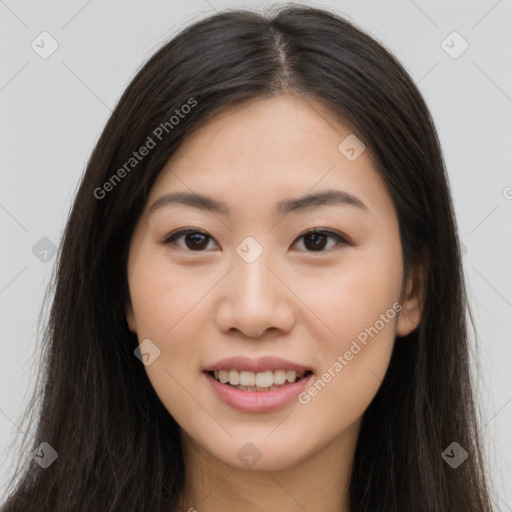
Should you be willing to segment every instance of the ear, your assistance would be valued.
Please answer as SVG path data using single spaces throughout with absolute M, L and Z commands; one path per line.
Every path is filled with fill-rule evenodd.
M 404 337 L 411 333 L 414 329 L 420 325 L 424 308 L 426 298 L 427 280 L 427 266 L 424 261 L 411 266 L 406 277 L 402 292 L 400 301 L 402 308 L 398 317 L 396 335 L 398 337 Z
M 127 323 L 130 330 L 132 332 L 136 334 L 137 333 L 135 316 L 134 313 L 130 298 L 128 299 L 125 306 L 125 311 Z

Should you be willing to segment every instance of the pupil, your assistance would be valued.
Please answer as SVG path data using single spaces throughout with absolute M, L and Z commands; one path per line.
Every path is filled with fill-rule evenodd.
M 187 234 L 185 238 L 187 247 L 192 250 L 200 250 L 207 246 L 208 241 L 206 236 L 202 234 L 198 233 L 194 233 L 192 234 Z M 192 239 L 192 245 L 188 242 Z
M 325 243 L 326 235 L 321 233 L 312 233 L 306 237 L 305 240 L 305 245 L 308 249 L 313 248 L 311 249 L 316 250 L 321 249 L 325 247 Z M 308 244 L 308 240 L 312 240 L 314 244 L 310 245 Z

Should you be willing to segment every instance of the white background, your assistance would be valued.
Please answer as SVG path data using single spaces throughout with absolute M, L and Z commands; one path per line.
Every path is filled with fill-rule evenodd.
M 267 3 L 213 0 L 161 1 L 92 0 L 51 2 L 0 0 L 0 320 L 2 356 L 0 360 L 0 451 L 0 475 L 8 474 L 13 455 L 6 449 L 17 432 L 19 418 L 33 385 L 34 363 L 37 352 L 37 320 L 55 257 L 45 263 L 36 258 L 31 248 L 44 236 L 58 246 L 76 186 L 105 121 L 135 72 L 160 45 L 188 23 L 227 7 L 263 8 Z M 511 270 L 512 164 L 512 0 L 449 1 L 403 0 L 357 2 L 353 1 L 303 2 L 333 10 L 348 17 L 391 50 L 405 66 L 423 93 L 438 128 L 450 177 L 462 242 L 467 249 L 464 264 L 478 331 L 478 354 L 474 359 L 480 368 L 479 393 L 481 405 L 481 428 L 486 442 L 496 510 L 512 510 L 512 466 L 512 374 L 510 367 L 512 348 L 512 274 Z M 44 60 L 30 46 L 42 31 L 47 31 L 59 44 L 57 51 Z M 455 60 L 446 53 L 440 44 L 455 30 L 470 44 L 467 50 Z M 447 43 L 459 49 L 462 41 L 451 38 Z M 4 477 L 0 476 L 0 498 Z

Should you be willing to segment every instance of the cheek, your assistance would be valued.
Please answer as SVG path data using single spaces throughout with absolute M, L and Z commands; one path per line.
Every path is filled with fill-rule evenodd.
M 187 424 L 188 419 L 197 416 L 196 402 L 190 399 L 190 393 L 196 395 L 195 384 L 197 377 L 194 373 L 200 366 L 202 331 L 204 319 L 209 317 L 204 310 L 205 301 L 200 300 L 214 284 L 206 278 L 191 279 L 187 273 L 187 279 L 181 278 L 179 272 L 169 270 L 169 263 L 157 258 L 140 259 L 132 267 L 130 277 L 130 289 L 137 326 L 137 335 L 140 342 L 148 337 L 159 347 L 160 355 L 149 365 L 145 366 L 146 373 L 155 392 L 169 413 L 182 424 Z
M 369 335 L 364 343 L 350 336 L 334 345 L 327 346 L 324 355 L 325 365 L 321 374 L 315 377 L 308 388 L 299 396 L 299 403 L 303 410 L 303 417 L 311 419 L 309 428 L 323 433 L 324 437 L 336 437 L 360 419 L 377 393 L 388 367 L 394 343 L 394 324 L 391 320 L 378 334 Z
M 139 338 L 146 337 L 157 340 L 167 345 L 173 343 L 173 339 L 177 339 L 176 333 L 180 332 L 179 339 L 187 338 L 187 332 L 192 332 L 197 324 L 199 305 L 203 297 L 214 284 L 213 276 L 209 276 L 203 272 L 196 272 L 189 270 L 181 270 L 171 265 L 163 252 L 151 255 L 149 250 L 147 254 L 141 254 L 130 269 L 130 292 L 137 325 Z
M 378 303 L 368 304 L 362 309 L 351 300 L 347 300 L 338 311 L 338 315 L 331 317 L 331 324 L 336 334 L 325 337 L 317 347 L 321 356 L 321 368 L 310 384 L 298 398 L 303 417 L 310 421 L 304 423 L 303 435 L 307 435 L 310 430 L 321 431 L 326 438 L 335 437 L 347 429 L 362 416 L 377 393 L 388 367 L 395 340 L 395 333 L 398 303 L 386 302 L 381 297 Z
M 309 304 L 330 330 L 323 329 L 322 341 L 318 343 L 322 370 L 300 403 L 310 404 L 319 411 L 332 409 L 332 403 L 342 407 L 347 418 L 353 419 L 362 414 L 375 395 L 386 372 L 394 345 L 397 319 L 401 307 L 399 301 L 402 278 L 402 262 L 399 250 L 386 252 L 381 248 L 359 253 L 357 258 L 331 273 L 331 277 L 322 279 L 317 287 L 310 289 Z
M 206 301 L 202 300 L 214 283 L 214 276 L 197 275 L 192 277 L 188 272 L 185 279 L 182 273 L 171 268 L 165 255 L 150 255 L 149 250 L 147 255 L 140 254 L 139 259 L 132 264 L 129 275 L 131 299 L 135 316 L 139 342 L 147 338 L 154 342 L 160 351 L 158 358 L 145 368 L 152 385 L 162 401 L 169 408 L 172 404 L 187 403 L 186 396 L 181 396 L 182 390 L 180 383 L 188 387 L 187 382 L 191 380 L 196 369 L 200 367 L 201 345 L 203 327 L 208 316 L 204 309 Z
M 392 305 L 399 300 L 402 281 L 402 264 L 400 252 L 395 250 L 385 251 L 380 247 L 349 253 L 343 263 L 328 273 L 323 269 L 313 272 L 304 273 L 308 278 L 302 277 L 301 289 L 306 291 L 303 296 L 311 310 L 315 311 L 329 329 L 325 331 L 327 344 L 330 348 L 329 352 L 343 350 L 347 350 L 351 340 L 378 322 L 379 331 L 382 330 L 383 337 L 393 338 L 393 327 L 396 321 L 396 312 Z M 384 326 L 380 320 L 389 311 Z

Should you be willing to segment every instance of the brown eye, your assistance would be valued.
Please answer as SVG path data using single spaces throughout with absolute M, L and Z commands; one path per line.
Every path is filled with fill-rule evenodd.
M 184 249 L 187 249 L 193 251 L 202 251 L 209 245 L 210 240 L 214 240 L 208 235 L 200 231 L 194 230 L 181 230 L 169 236 L 164 242 L 166 244 L 175 244 Z M 185 242 L 185 247 L 181 244 L 176 243 L 178 239 L 183 239 Z
M 301 235 L 297 240 L 303 240 L 303 244 L 307 252 L 325 252 L 325 249 L 330 249 L 341 244 L 348 245 L 348 241 L 342 236 L 337 233 L 330 231 L 321 231 L 313 230 Z M 329 239 L 334 240 L 334 243 L 329 244 Z

